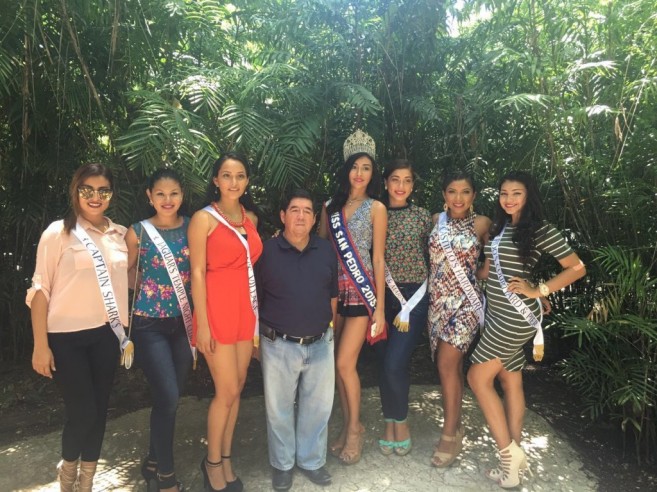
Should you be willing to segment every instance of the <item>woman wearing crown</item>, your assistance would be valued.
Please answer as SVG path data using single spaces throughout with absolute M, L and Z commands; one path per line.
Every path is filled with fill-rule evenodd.
M 385 206 L 373 198 L 378 197 L 380 186 L 380 177 L 375 161 L 375 146 L 373 138 L 359 129 L 344 142 L 343 151 L 345 162 L 337 174 L 338 188 L 323 209 L 320 222 L 320 236 L 332 240 L 338 256 L 339 278 L 338 314 L 336 326 L 337 353 L 336 357 L 337 381 L 343 415 L 343 428 L 338 438 L 330 447 L 331 452 L 347 465 L 359 462 L 362 451 L 364 428 L 360 421 L 360 405 L 361 387 L 356 365 L 360 350 L 365 339 L 372 343 L 385 337 L 384 299 L 385 295 L 384 255 L 387 225 L 387 212 Z

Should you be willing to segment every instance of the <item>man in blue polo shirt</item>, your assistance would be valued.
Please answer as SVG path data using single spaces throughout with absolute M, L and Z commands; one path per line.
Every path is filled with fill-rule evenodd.
M 256 266 L 256 282 L 258 290 L 261 339 L 260 348 L 264 381 L 269 457 L 273 468 L 272 485 L 275 490 L 287 490 L 292 487 L 294 464 L 311 481 L 320 485 L 330 485 L 331 477 L 325 466 L 326 458 L 328 422 L 333 404 L 334 390 L 334 354 L 333 329 L 330 325 L 336 314 L 338 289 L 337 258 L 330 242 L 310 234 L 316 219 L 311 195 L 304 190 L 295 190 L 281 206 L 280 217 L 285 229 L 280 235 L 265 242 L 263 252 Z M 295 400 L 297 405 L 295 420 Z

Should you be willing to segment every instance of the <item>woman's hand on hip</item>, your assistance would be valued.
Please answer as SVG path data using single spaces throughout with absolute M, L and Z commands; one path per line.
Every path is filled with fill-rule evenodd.
M 508 289 L 509 291 L 517 294 L 521 294 L 529 298 L 539 298 L 541 295 L 538 287 L 533 286 L 530 282 L 525 279 L 518 277 L 511 277 L 508 283 Z

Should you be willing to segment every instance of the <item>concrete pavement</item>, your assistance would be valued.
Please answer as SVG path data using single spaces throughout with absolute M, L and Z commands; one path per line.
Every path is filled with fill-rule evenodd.
M 430 466 L 433 443 L 438 438 L 442 412 L 440 408 L 440 387 L 418 385 L 411 388 L 411 408 L 409 419 L 413 440 L 413 450 L 406 457 L 384 456 L 379 452 L 377 441 L 382 430 L 382 419 L 377 388 L 365 388 L 362 395 L 362 419 L 367 431 L 362 460 L 357 464 L 345 467 L 329 454 L 326 465 L 333 476 L 333 486 L 324 488 L 315 485 L 296 472 L 292 490 L 301 492 L 324 491 L 384 491 L 388 492 L 419 491 L 473 491 L 502 490 L 484 476 L 485 470 L 498 464 L 494 444 L 472 394 L 467 389 L 464 399 L 464 423 L 467 431 L 463 451 L 453 466 L 443 471 Z M 577 454 L 541 417 L 528 410 L 522 446 L 527 454 L 533 477 L 526 476 L 521 489 L 530 491 L 588 491 L 597 489 L 597 479 L 584 471 Z M 139 472 L 139 465 L 147 450 L 149 410 L 143 409 L 108 422 L 101 461 L 95 482 L 94 491 L 146 491 Z M 0 491 L 58 491 L 55 468 L 60 449 L 60 431 L 21 440 L 0 449 Z M 264 401 L 262 395 L 243 399 L 233 449 L 234 467 L 249 492 L 271 491 L 271 475 L 267 452 Z M 203 484 L 199 464 L 205 454 L 205 431 L 208 400 L 187 397 L 181 400 L 178 416 L 175 456 L 177 476 L 191 492 L 202 492 Z M 336 435 L 340 426 L 339 416 L 331 420 L 330 438 Z

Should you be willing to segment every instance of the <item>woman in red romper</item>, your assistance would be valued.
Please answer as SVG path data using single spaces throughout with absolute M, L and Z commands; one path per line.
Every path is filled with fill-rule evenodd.
M 210 205 L 194 214 L 188 230 L 192 279 L 192 294 L 195 310 L 195 345 L 206 359 L 215 387 L 215 395 L 209 407 L 207 437 L 208 446 L 207 455 L 200 465 L 206 490 L 213 491 L 227 488 L 235 492 L 243 490 L 242 483 L 235 474 L 230 460 L 233 435 L 238 413 L 241 393 L 252 354 L 254 343 L 256 316 L 252 301 L 246 242 L 252 265 L 262 253 L 262 243 L 256 230 L 257 217 L 249 208 L 250 201 L 245 193 L 249 180 L 248 160 L 238 153 L 226 153 L 215 162 L 209 191 Z

